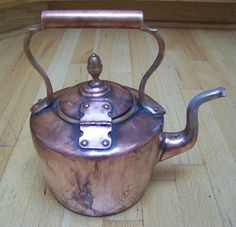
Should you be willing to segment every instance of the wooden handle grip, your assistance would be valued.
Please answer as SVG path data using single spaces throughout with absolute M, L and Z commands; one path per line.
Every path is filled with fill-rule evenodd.
M 141 29 L 143 26 L 143 11 L 117 10 L 47 10 L 42 12 L 41 17 L 41 29 L 54 28 L 124 28 Z

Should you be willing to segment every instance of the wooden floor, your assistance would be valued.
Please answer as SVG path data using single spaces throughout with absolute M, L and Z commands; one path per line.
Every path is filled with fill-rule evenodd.
M 66 209 L 57 202 L 47 186 L 38 166 L 37 156 L 31 140 L 29 126 L 30 106 L 37 100 L 45 96 L 45 91 L 40 78 L 37 73 L 29 64 L 23 52 L 22 46 L 24 35 L 20 35 L 0 40 L 0 174 L 1 178 L 0 187 L 0 226 L 56 227 L 60 226 L 99 227 L 159 227 L 166 226 L 173 227 L 180 226 L 213 227 L 222 226 L 229 227 L 236 226 L 236 31 L 167 29 L 160 29 L 166 43 L 166 54 L 162 64 L 147 85 L 147 93 L 160 102 L 167 111 L 165 118 L 165 131 L 172 131 L 179 130 L 184 127 L 186 106 L 192 96 L 201 91 L 220 86 L 226 87 L 229 97 L 216 100 L 203 105 L 200 109 L 200 132 L 197 144 L 191 151 L 161 163 L 156 166 L 152 179 L 148 188 L 142 199 L 130 209 L 117 215 L 103 218 L 93 218 L 81 216 Z M 101 78 L 113 80 L 120 83 L 137 88 L 142 75 L 153 60 L 157 52 L 157 46 L 154 40 L 149 35 L 138 31 L 116 30 L 51 30 L 36 34 L 32 43 L 32 49 L 40 63 L 47 69 L 55 90 L 75 84 L 88 79 L 88 74 L 86 70 L 86 61 L 90 53 L 95 52 L 101 56 L 104 68 Z

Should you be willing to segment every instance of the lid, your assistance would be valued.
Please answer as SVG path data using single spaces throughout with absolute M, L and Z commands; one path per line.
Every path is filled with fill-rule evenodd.
M 104 103 L 104 109 L 108 108 L 107 104 L 110 106 L 109 115 L 114 123 L 118 123 L 120 121 L 125 120 L 124 117 L 121 119 L 122 116 L 132 110 L 135 103 L 132 95 L 129 90 L 122 86 L 116 83 L 108 81 L 103 81 L 98 78 L 102 70 L 102 65 L 99 56 L 93 53 L 88 60 L 88 64 L 87 68 L 89 72 L 93 79 L 90 81 L 81 83 L 73 87 L 63 94 L 58 101 L 58 113 L 62 118 L 70 123 L 80 123 L 80 120 L 83 114 L 80 110 L 84 108 L 88 108 L 91 102 Z M 96 116 L 95 112 L 98 110 L 94 108 L 94 121 L 99 120 L 99 116 Z
M 87 69 L 93 79 L 90 81 L 84 82 L 71 88 L 62 95 L 57 101 L 57 112 L 58 116 L 67 122 L 73 124 L 79 124 L 82 135 L 80 138 L 80 146 L 83 148 L 108 148 L 111 144 L 111 139 L 109 135 L 112 123 L 118 123 L 128 119 L 136 109 L 135 99 L 134 98 L 128 89 L 116 83 L 108 81 L 103 81 L 98 78 L 102 70 L 102 65 L 99 56 L 93 53 L 89 58 Z

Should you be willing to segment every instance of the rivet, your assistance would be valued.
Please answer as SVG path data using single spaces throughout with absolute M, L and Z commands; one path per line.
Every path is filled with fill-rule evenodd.
M 108 104 L 104 104 L 103 106 L 105 109 L 109 109 L 110 108 Z
M 103 146 L 106 147 L 110 145 L 110 144 L 109 140 L 103 140 L 102 143 Z
M 154 107 L 154 111 L 157 112 L 158 111 L 158 107 Z
M 84 107 L 87 108 L 89 107 L 89 104 L 85 103 L 87 104 L 84 104 Z
M 82 140 L 80 143 L 81 146 L 86 147 L 88 145 L 88 141 L 86 140 Z

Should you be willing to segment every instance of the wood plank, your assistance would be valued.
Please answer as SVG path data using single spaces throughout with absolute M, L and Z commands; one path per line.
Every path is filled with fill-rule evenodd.
M 104 221 L 104 223 L 103 227 L 143 227 L 143 222 L 141 221 L 125 221 L 127 222 L 119 221 Z
M 27 207 L 24 214 L 23 219 L 21 223 L 22 226 L 47 226 L 56 227 L 60 226 L 63 220 L 64 216 L 64 208 L 58 203 L 50 190 L 47 185 L 44 178 L 43 177 L 41 171 L 42 170 L 38 168 L 37 164 L 35 176 L 35 180 L 32 185 L 31 188 L 32 189 L 29 195 L 28 196 L 28 202 Z M 31 151 L 33 153 L 35 153 L 33 145 L 32 144 Z M 38 158 L 37 155 L 36 158 Z
M 88 65 L 82 64 L 70 64 L 68 70 L 66 77 L 66 78 L 63 84 L 63 88 L 69 87 L 85 81 L 88 79 L 87 67 L 86 66 Z
M 83 29 L 81 30 L 80 39 L 73 54 L 72 63 L 75 64 L 79 64 L 84 63 L 82 64 L 87 64 L 88 57 L 92 54 L 93 50 L 93 47 L 95 39 L 96 30 L 94 29 Z
M 32 189 L 31 187 L 36 177 L 37 165 L 34 164 L 37 163 L 36 155 L 32 147 L 32 143 L 30 137 L 30 133 L 29 129 L 28 124 L 25 124 L 22 133 L 12 154 L 11 157 L 1 181 L 0 190 L 0 220 L 1 226 L 19 226 L 24 216 L 25 212 L 27 208 L 28 200 Z
M 80 31 L 81 30 L 78 30 L 68 29 L 63 35 L 59 45 L 58 44 L 57 50 L 51 62 L 50 67 L 47 72 L 52 84 L 53 89 L 54 91 L 58 90 L 62 88 L 65 77 L 67 74 L 69 67 L 70 62 L 71 62 L 74 51 L 74 50 L 79 39 Z M 38 93 L 38 94 L 35 100 L 41 99 L 42 98 L 46 96 L 44 95 L 43 97 L 41 93 Z M 41 90 L 45 90 L 45 85 L 43 84 L 42 83 L 40 88 Z
M 174 181 L 152 181 L 149 186 L 147 190 L 142 199 L 143 211 L 143 216 L 144 226 L 150 227 L 163 226 L 169 226 L 169 227 L 173 226 L 180 227 L 184 226 L 183 215 L 181 211 L 180 206 L 176 185 Z
M 3 40 L 6 40 L 12 37 L 16 37 L 21 35 L 25 35 L 26 29 L 27 28 L 20 28 L 22 29 L 18 29 L 11 31 L 3 32 L 2 34 L 0 31 L 0 37 L 1 43 L 5 41 Z
M 217 123 L 214 112 L 213 114 L 206 106 L 204 110 L 204 115 L 200 129 L 202 133 L 202 138 L 207 138 L 211 137 L 211 140 L 203 139 L 199 142 L 199 146 L 201 149 L 206 168 L 209 176 L 209 179 L 212 185 L 217 203 L 225 226 L 234 226 L 236 223 L 236 215 L 235 217 L 236 209 L 236 183 L 235 179 L 236 173 L 236 167 L 235 162 L 223 135 L 222 130 Z M 211 126 L 209 128 L 209 121 L 211 122 Z
M 4 65 L 1 65 L 4 70 L 0 77 L 2 82 L 0 86 L 1 90 L 0 103 L 1 103 L 0 112 L 0 143 L 2 147 L 8 147 L 12 151 L 17 141 L 35 96 L 39 87 L 39 82 L 41 80 L 38 74 L 30 65 L 28 61 L 23 54 L 22 46 L 23 40 L 23 36 L 20 36 L 14 39 L 13 43 L 7 47 L 6 54 L 6 59 L 0 62 Z M 47 68 L 56 48 L 62 31 L 51 32 L 51 36 L 47 37 L 46 33 L 42 33 L 38 36 L 34 37 L 32 41 L 33 51 L 36 57 L 40 57 L 40 61 L 45 68 Z M 2 168 L 6 166 L 10 156 L 6 154 L 2 160 Z M 10 64 L 4 63 L 8 59 Z M 40 38 L 44 40 L 44 42 L 40 42 Z M 35 46 L 36 43 L 41 43 L 37 46 Z M 15 55 L 18 57 L 16 61 Z M 8 51 L 10 53 L 8 57 Z M 28 96 L 30 92 L 31 96 Z
M 153 181 L 157 180 L 158 181 L 174 181 L 176 180 L 175 173 L 175 169 L 172 158 L 163 162 L 157 163 L 153 171 L 153 173 L 151 179 Z
M 110 72 L 109 79 L 118 83 L 122 84 L 126 86 L 133 87 L 133 81 L 137 78 L 132 77 L 131 68 L 131 58 L 130 54 L 129 37 L 128 30 L 122 30 L 124 29 L 120 30 L 115 30 L 113 34 L 112 49 L 111 47 L 110 53 L 111 59 L 112 57 L 110 68 Z
M 62 227 L 76 227 L 80 226 L 93 227 L 103 227 L 103 218 L 89 217 L 84 216 L 80 215 L 79 215 L 68 210 L 64 210 L 64 214 L 63 218 Z
M 113 46 L 114 32 L 116 31 L 113 29 L 98 29 L 96 35 L 96 40 L 94 44 L 94 52 L 98 54 L 100 56 L 104 66 L 101 74 L 101 78 L 108 81 L 111 75 L 111 67 L 109 67 L 111 64 L 112 58 L 111 54 L 111 50 Z
M 207 62 L 203 63 L 196 63 L 194 69 L 195 77 L 198 77 L 199 82 L 201 89 L 208 89 L 212 87 L 220 86 L 224 86 L 227 90 L 228 96 L 223 102 L 215 102 L 210 104 L 213 110 L 217 113 L 216 118 L 221 128 L 225 138 L 226 139 L 231 152 L 236 160 L 236 156 L 234 140 L 234 135 L 235 121 L 229 121 L 225 120 L 236 116 L 235 98 L 234 97 L 236 94 L 236 80 L 234 75 L 236 69 L 235 65 L 236 62 L 234 57 L 236 53 L 234 48 L 230 45 L 235 45 L 235 39 L 236 37 L 234 33 L 226 32 L 225 31 L 225 35 L 220 34 L 216 31 L 207 31 L 203 33 L 197 30 L 191 32 L 195 38 L 196 41 L 203 47 Z
M 181 28 L 178 32 L 177 38 L 179 45 L 180 43 L 179 48 L 183 49 L 184 53 L 185 53 L 188 60 L 193 61 L 206 61 L 206 58 L 204 54 L 204 48 L 201 48 L 195 40 L 193 36 L 189 30 L 181 30 Z
M 0 147 L 0 180 L 1 178 L 4 173 L 6 167 L 11 156 L 13 147 L 8 145 L 1 144 Z
M 225 226 L 233 226 L 236 222 L 235 218 L 236 208 L 236 190 L 235 192 L 236 184 L 235 178 L 236 172 L 236 167 L 235 162 L 229 148 L 224 136 L 221 128 L 218 123 L 216 119 L 217 112 L 212 111 L 210 107 L 214 105 L 214 103 L 210 103 L 212 105 L 206 104 L 202 107 L 202 114 L 200 114 L 199 137 L 198 142 L 209 178 L 210 183 L 213 189 L 214 194 L 220 213 L 222 219 Z M 221 99 L 213 102 L 225 102 Z M 189 95 L 189 91 L 185 91 L 186 96 Z M 227 198 L 222 198 L 225 194 Z
M 18 134 L 15 130 L 11 122 L 10 121 L 9 116 L 13 112 L 8 112 L 5 114 L 7 107 L 11 104 L 12 96 L 8 95 L 10 91 L 15 91 L 17 85 L 20 87 L 25 86 L 25 74 L 21 79 L 24 83 L 20 83 L 20 77 L 16 83 L 16 75 L 13 73 L 16 65 L 23 54 L 22 46 L 23 40 L 22 36 L 15 39 L 11 38 L 7 39 L 8 43 L 4 49 L 2 44 L 1 46 L 4 53 L 4 58 L 0 58 L 0 66 L 1 70 L 0 79 L 0 88 L 1 92 L 0 101 L 1 105 L 0 110 L 1 115 L 0 116 L 1 127 L 0 132 L 0 143 L 4 146 L 14 146 L 16 142 Z M 5 43 L 7 42 L 3 42 L 3 44 Z M 15 102 L 14 105 L 15 107 Z
M 213 190 L 209 181 L 208 175 L 204 166 L 176 166 L 176 183 L 180 205 L 182 212 L 184 220 L 184 225 L 193 227 L 206 226 L 219 227 L 224 225 L 221 219 L 220 212 L 219 212 L 217 203 L 215 199 Z
M 0 79 L 0 89 L 2 90 L 7 87 L 7 89 L 11 89 L 8 84 L 10 80 L 9 77 L 12 77 L 12 72 L 15 68 L 20 58 L 22 57 L 23 53 L 23 47 L 22 49 L 23 41 L 23 36 L 19 36 L 21 37 L 5 39 L 2 43 L 1 41 L 0 51 L 5 54 L 3 55 L 5 56 L 0 59 L 0 66 L 1 70 Z M 6 100 L 4 104 L 3 100 L 4 102 L 3 97 L 5 95 L 1 95 L 1 102 L 4 106 L 0 106 L 1 110 L 5 109 L 7 104 L 9 100 Z M 4 97 L 4 99 L 7 98 L 9 97 Z
M 207 22 L 203 23 L 199 22 L 178 22 L 174 21 L 170 22 L 161 22 L 149 20 L 148 23 L 150 26 L 162 28 L 172 28 L 177 29 L 175 28 L 194 29 L 207 29 L 211 30 L 215 29 L 220 30 L 234 30 L 236 29 L 236 25 L 235 23 L 229 24 L 231 23 L 213 23 Z

